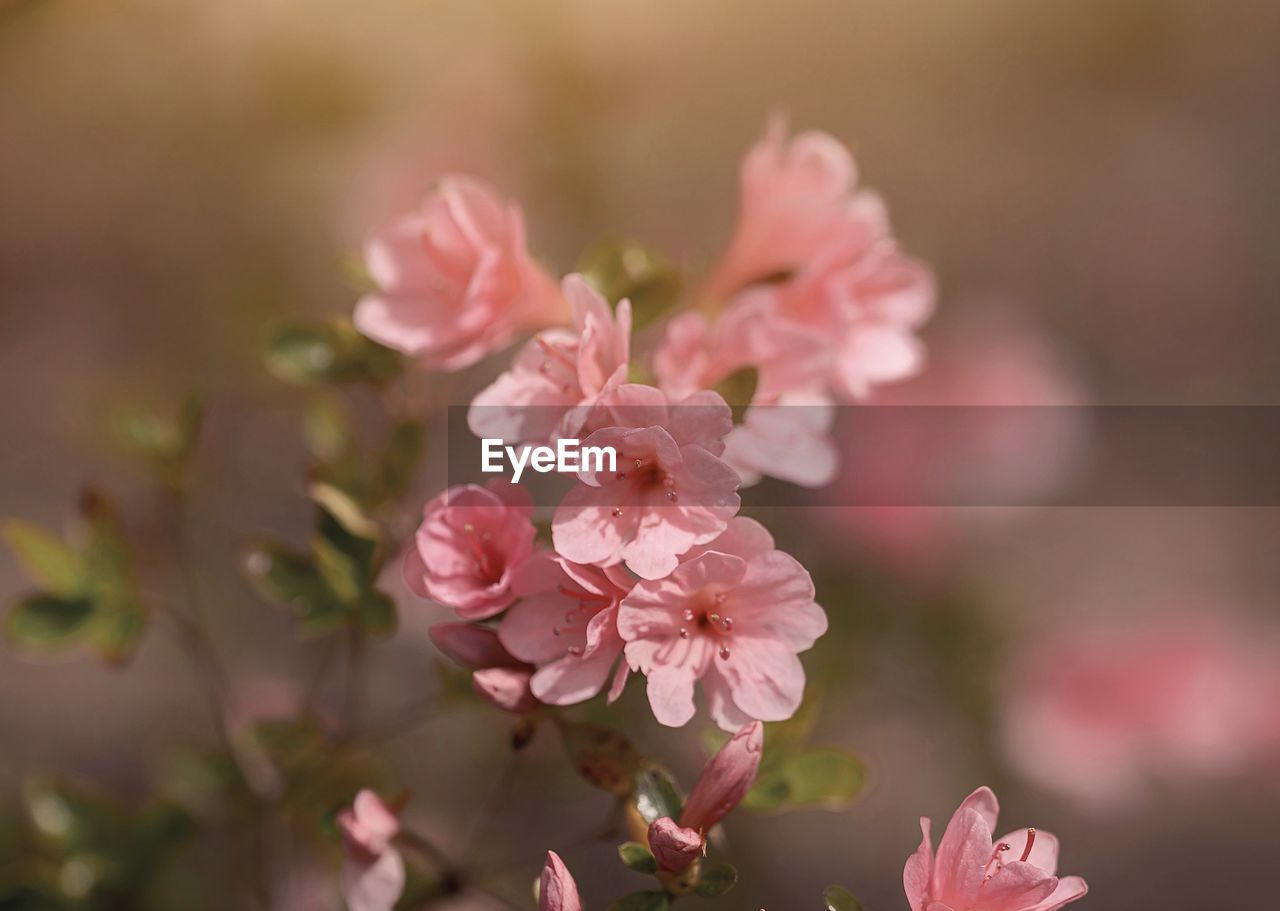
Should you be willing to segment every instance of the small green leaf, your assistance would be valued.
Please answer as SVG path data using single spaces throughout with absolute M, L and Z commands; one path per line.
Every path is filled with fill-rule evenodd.
M 865 779 L 865 768 L 856 758 L 840 750 L 823 748 L 808 751 L 788 760 L 782 770 L 790 785 L 789 801 L 799 805 L 811 805 L 822 804 L 838 806 L 848 802 L 860 791 Z
M 671 777 L 663 770 L 650 764 L 636 773 L 633 790 L 633 799 L 638 812 L 645 822 L 651 824 L 658 819 L 668 817 L 678 820 L 682 811 L 682 799 L 678 789 Z
M 395 631 L 397 619 L 395 603 L 390 597 L 382 593 L 374 591 L 365 594 L 360 603 L 359 612 L 360 621 L 366 633 L 377 636 L 385 636 Z
M 822 895 L 826 911 L 862 911 L 862 907 L 855 897 L 844 887 L 834 885 L 827 888 Z
M 666 911 L 670 900 L 664 891 L 639 891 L 624 896 L 611 906 L 611 911 Z
M 564 722 L 561 727 L 566 750 L 574 767 L 582 777 L 594 786 L 619 796 L 625 796 L 631 792 L 632 784 L 641 761 L 638 751 L 623 735 L 609 728 L 589 722 Z
M 136 410 L 126 411 L 119 419 L 119 433 L 125 444 L 139 455 L 166 469 L 173 469 L 182 465 L 194 450 L 203 424 L 204 410 L 202 398 L 193 392 L 183 398 L 175 416 L 162 415 L 148 411 Z
M 725 894 L 736 884 L 738 877 L 736 868 L 727 863 L 720 863 L 712 866 L 704 867 L 698 880 L 695 891 L 700 897 L 713 898 Z
M 656 873 L 658 868 L 656 860 L 648 848 L 644 845 L 637 842 L 629 841 L 618 846 L 619 856 L 625 866 L 639 873 L 650 874 Z
M 277 378 L 293 384 L 306 385 L 319 383 L 366 382 L 380 385 L 394 378 L 404 366 L 400 356 L 362 336 L 346 320 L 333 320 L 328 322 L 292 323 L 279 327 L 269 339 L 266 356 L 266 366 Z
M 28 573 L 35 582 L 55 594 L 68 595 L 77 591 L 82 585 L 82 565 L 80 557 L 60 539 L 31 523 L 18 519 L 8 519 L 0 523 L 0 534 Z
M 6 622 L 6 634 L 13 643 L 21 648 L 36 651 L 48 651 L 78 642 L 88 627 L 94 611 L 93 603 L 84 598 L 64 598 L 48 594 L 36 594 L 21 600 L 11 609 Z
M 682 284 L 680 274 L 657 253 L 638 244 L 629 242 L 602 244 L 585 257 L 579 270 L 598 291 L 614 304 L 625 298 L 631 301 L 633 313 L 633 328 L 637 331 L 655 323 L 678 301 Z
M 337 397 L 319 396 L 308 403 L 303 416 L 304 433 L 311 453 L 318 459 L 327 462 L 339 459 L 351 450 L 353 443 L 353 431 L 350 418 Z
M 346 618 L 345 608 L 310 559 L 273 542 L 262 542 L 252 547 L 244 557 L 245 577 L 264 599 L 286 606 L 292 610 L 304 632 L 318 635 L 333 630 L 342 624 Z
M 758 384 L 758 371 L 753 367 L 743 367 L 731 373 L 715 385 L 714 389 L 732 409 L 734 424 L 741 423 L 746 410 L 753 400 Z

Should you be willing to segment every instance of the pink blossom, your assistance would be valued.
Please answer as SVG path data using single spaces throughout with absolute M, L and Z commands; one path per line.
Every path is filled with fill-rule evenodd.
M 1096 808 L 1110 808 L 1145 795 L 1152 781 L 1162 777 L 1177 781 L 1240 775 L 1275 760 L 1277 704 L 1280 686 L 1275 639 L 1236 618 L 1165 612 L 1145 622 L 1092 622 L 1046 633 L 1027 647 L 1002 691 L 1005 741 L 1012 762 L 1027 777 Z
M 583 911 L 575 881 L 556 852 L 548 852 L 539 884 L 539 911 Z
M 518 714 L 532 710 L 536 704 L 530 688 L 530 680 L 533 668 L 512 655 L 503 647 L 496 630 L 490 627 L 464 623 L 445 623 L 432 626 L 429 631 L 432 641 L 447 656 L 473 671 L 472 684 L 477 694 L 500 709 Z
M 344 862 L 341 875 L 342 891 L 350 911 L 391 911 L 399 898 L 405 885 L 405 871 L 403 859 L 392 843 L 400 828 L 396 814 L 373 792 L 366 789 L 357 794 L 350 809 L 343 810 L 337 817 L 337 824 L 343 836 L 344 848 Z
M 630 350 L 631 310 L 629 301 L 620 301 L 615 315 L 605 300 L 581 275 L 573 274 L 565 278 L 562 289 L 573 310 L 574 330 L 546 329 L 523 347 L 511 368 L 475 397 L 468 414 L 469 426 L 477 436 L 501 439 L 508 442 L 544 442 L 557 437 L 577 437 L 599 396 L 626 382 Z
M 684 806 L 679 823 L 665 817 L 655 821 L 650 827 L 648 837 L 651 849 L 663 868 L 669 870 L 682 870 L 704 850 L 706 833 L 725 817 L 745 796 L 754 781 L 763 754 L 763 729 L 760 721 L 753 721 L 743 727 L 706 763 Z
M 368 242 L 365 252 L 367 270 L 380 289 L 360 299 L 353 316 L 356 327 L 371 339 L 421 360 L 429 369 L 460 370 L 508 344 L 519 331 L 560 321 L 564 308 L 553 281 L 529 259 L 522 215 L 517 205 L 503 202 L 491 187 L 473 177 L 445 176 L 415 211 L 401 217 Z
M 750 149 L 741 166 L 739 212 L 735 229 L 727 249 L 707 282 L 707 292 L 714 297 L 727 297 L 749 285 L 786 275 L 803 266 L 832 241 L 865 239 L 883 232 L 881 209 L 869 194 L 855 194 L 856 169 L 849 151 L 832 136 L 817 131 L 802 133 L 788 141 L 784 119 L 772 119 L 763 138 Z
M 751 720 L 777 721 L 791 717 L 801 702 L 805 672 L 796 654 L 809 648 L 826 631 L 826 614 L 814 601 L 814 588 L 808 572 L 791 556 L 776 550 L 770 534 L 756 521 L 737 517 L 714 541 L 691 549 L 666 578 L 639 582 L 619 607 L 618 624 L 629 666 L 646 674 L 649 700 L 657 721 L 670 726 L 683 726 L 694 714 L 694 685 L 701 679 L 712 719 L 725 730 L 735 731 Z
M 661 869 L 669 871 L 680 871 L 685 869 L 703 853 L 705 845 L 703 835 L 698 830 L 682 826 L 669 817 L 662 817 L 652 823 L 647 832 L 647 839 L 650 850 Z
M 983 787 L 973 792 L 959 807 L 948 825 L 934 857 L 929 818 L 921 817 L 922 841 L 916 852 L 907 860 L 903 874 L 904 887 L 912 911 L 1054 911 L 1087 894 L 1087 883 L 1078 876 L 1057 877 L 1058 841 L 1051 833 L 1029 829 L 1017 830 L 993 842 L 992 834 L 998 817 L 998 803 L 991 789 Z
M 671 406 L 662 392 L 652 387 L 629 384 L 618 387 L 601 406 L 607 414 L 601 421 L 611 424 L 591 434 L 582 445 L 611 447 L 617 452 L 617 472 L 579 471 L 579 482 L 564 498 L 553 518 L 553 540 L 556 551 L 571 562 L 609 566 L 622 563 L 644 579 L 658 579 L 674 569 L 679 555 L 718 536 L 739 507 L 737 473 L 718 457 L 724 450 L 723 436 L 732 428 L 731 410 L 714 392 L 699 393 Z
M 528 494 L 521 488 L 499 479 L 484 487 L 466 485 L 450 488 L 429 502 L 404 565 L 405 582 L 416 593 L 453 608 L 464 619 L 482 619 L 499 613 L 512 602 L 511 579 L 513 572 L 532 552 L 536 531 L 530 518 L 532 511 Z
M 635 581 L 621 566 L 603 568 L 574 563 L 545 550 L 527 560 L 515 577 L 513 587 L 520 600 L 505 614 L 498 634 L 504 647 L 515 657 L 539 667 L 530 680 L 533 694 L 543 702 L 560 706 L 584 701 L 597 694 L 613 673 L 608 698 L 610 703 L 620 695 L 630 669 L 619 659 L 624 646 L 616 625 L 617 605 Z

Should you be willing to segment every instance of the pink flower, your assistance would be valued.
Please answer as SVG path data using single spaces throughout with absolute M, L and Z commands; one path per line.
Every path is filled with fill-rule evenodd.
M 429 631 L 430 638 L 440 651 L 458 663 L 473 670 L 472 685 L 477 694 L 500 709 L 517 714 L 528 712 L 537 706 L 529 686 L 533 668 L 510 654 L 503 646 L 496 631 L 489 627 L 463 623 L 445 623 L 432 626 Z
M 631 325 L 631 304 L 623 299 L 613 314 L 606 300 L 579 275 L 573 273 L 563 281 L 564 295 L 573 308 L 574 330 L 550 329 L 540 333 L 522 349 L 511 368 L 475 397 L 468 414 L 468 424 L 476 436 L 501 439 L 508 442 L 544 442 L 557 437 L 577 437 L 599 396 L 627 381 Z
M 928 817 L 921 818 L 922 841 L 916 852 L 907 860 L 903 874 L 904 887 L 912 911 L 1054 911 L 1087 894 L 1087 883 L 1078 876 L 1057 877 L 1058 841 L 1053 835 L 1033 829 L 1016 830 L 993 843 L 992 834 L 997 821 L 998 803 L 992 791 L 982 786 L 965 799 L 951 819 L 934 856 Z
M 704 850 L 706 833 L 727 815 L 744 797 L 754 781 L 763 754 L 763 728 L 759 721 L 753 721 L 742 728 L 706 763 L 684 806 L 679 823 L 665 817 L 655 821 L 649 828 L 648 837 L 650 848 L 664 869 L 676 871 L 684 869 Z
M 428 368 L 459 371 L 505 345 L 520 331 L 557 322 L 564 310 L 553 281 L 531 261 L 526 249 L 523 218 L 517 205 L 504 203 L 488 185 L 471 177 L 445 176 L 414 212 L 401 217 L 368 242 L 365 253 L 366 268 L 381 290 L 361 298 L 353 315 L 356 327 L 371 339 L 421 360 Z
M 373 792 L 366 789 L 356 795 L 352 807 L 338 814 L 337 823 L 343 837 L 345 857 L 341 875 L 341 887 L 347 906 L 353 911 L 391 911 L 399 898 L 405 885 L 405 871 L 403 859 L 392 843 L 400 828 L 396 814 Z
M 617 473 L 579 471 L 579 484 L 569 491 L 553 518 L 553 541 L 557 553 L 576 563 L 610 566 L 623 562 L 644 579 L 660 579 L 674 568 L 680 554 L 719 535 L 740 506 L 737 473 L 718 457 L 724 450 L 723 437 L 732 427 L 731 411 L 718 394 L 704 391 L 669 407 L 665 394 L 652 387 L 631 384 L 621 386 L 602 404 L 612 425 L 592 433 L 582 445 L 612 447 L 618 455 Z
M 613 680 L 607 699 L 612 702 L 620 695 L 630 669 L 619 659 L 624 646 L 616 625 L 617 605 L 635 581 L 621 566 L 603 568 L 573 563 L 551 552 L 540 552 L 529 559 L 519 570 L 512 585 L 520 599 L 504 617 L 498 634 L 504 647 L 515 657 L 539 667 L 531 681 L 532 693 L 543 702 L 560 706 L 580 702 L 597 694 L 613 672 Z
M 549 852 L 541 874 L 539 893 L 539 911 L 583 911 L 575 881 L 556 852 Z
M 737 517 L 714 541 L 690 550 L 667 578 L 639 582 L 619 607 L 618 624 L 629 666 L 646 674 L 649 700 L 657 721 L 670 726 L 683 726 L 694 714 L 694 686 L 700 679 L 708 698 L 710 715 L 724 730 L 735 731 L 752 719 L 772 721 L 788 719 L 801 703 L 805 672 L 796 654 L 809 648 L 826 631 L 826 615 L 814 601 L 814 588 L 808 572 L 792 557 L 775 549 L 771 535 L 756 521 Z
M 450 488 L 429 502 L 404 565 L 405 582 L 416 593 L 450 607 L 465 619 L 483 619 L 501 612 L 515 598 L 511 590 L 511 574 L 532 552 L 536 531 L 530 518 L 532 511 L 528 495 L 524 489 L 500 479 L 484 487 L 466 485 Z
M 849 151 L 830 135 L 816 131 L 803 133 L 787 142 L 785 120 L 774 117 L 761 140 L 747 154 L 741 167 L 739 213 L 736 227 L 727 249 L 707 282 L 707 292 L 714 297 L 728 297 L 748 285 L 788 275 L 809 262 L 821 250 L 836 240 L 865 239 L 883 231 L 881 208 L 869 194 L 855 194 L 856 169 Z

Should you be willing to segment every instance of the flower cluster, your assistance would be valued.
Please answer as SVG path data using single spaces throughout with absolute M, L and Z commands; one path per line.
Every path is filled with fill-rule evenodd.
M 582 702 L 605 690 L 616 700 L 632 670 L 644 674 L 653 714 L 665 725 L 682 726 L 695 714 L 695 685 L 700 681 L 710 716 L 725 730 L 791 717 L 800 703 L 805 674 L 798 658 L 827 628 L 808 573 L 757 522 L 739 516 L 739 487 L 767 474 L 809 484 L 825 483 L 836 466 L 821 407 L 864 396 L 874 384 L 909 376 L 922 362 L 915 330 L 932 309 L 932 285 L 926 270 L 897 251 L 879 200 L 858 187 L 848 150 L 826 134 L 807 133 L 790 140 L 776 121 L 742 164 L 740 213 L 731 241 L 686 310 L 673 312 L 645 358 L 633 346 L 631 301 L 610 302 L 581 274 L 569 274 L 557 288 L 526 250 L 521 213 L 477 179 L 451 177 L 369 245 L 366 265 L 381 289 L 359 302 L 355 324 L 371 338 L 418 358 L 428 369 L 460 370 L 533 329 L 508 368 L 472 400 L 468 421 L 476 435 L 518 445 L 573 439 L 617 453 L 615 471 L 582 470 L 551 519 L 551 548 L 539 546 L 528 495 L 505 481 L 450 488 L 428 503 L 404 569 L 411 590 L 454 610 L 462 621 L 491 624 L 481 658 L 458 646 L 466 632 L 452 625 L 435 635 L 437 645 L 475 671 L 476 689 L 509 710 Z M 743 369 L 756 379 L 740 421 L 716 386 Z M 811 408 L 770 412 L 768 406 L 793 403 Z

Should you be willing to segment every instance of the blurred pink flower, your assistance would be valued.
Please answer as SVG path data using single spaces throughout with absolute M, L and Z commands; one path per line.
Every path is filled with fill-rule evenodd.
M 1238 620 L 1173 614 L 1155 617 L 1145 623 L 1075 625 L 1069 630 L 1048 634 L 1025 649 L 1004 689 L 1003 731 L 1010 759 L 1025 776 L 1096 808 L 1112 808 L 1141 796 L 1153 779 L 1164 777 L 1184 783 L 1187 778 L 1238 774 L 1277 759 L 1277 699 L 1280 695 L 1280 663 L 1274 639 Z
M 575 881 L 556 852 L 548 852 L 541 875 L 539 887 L 539 911 L 583 911 Z
M 671 727 L 685 724 L 694 714 L 694 687 L 700 679 L 708 697 L 710 716 L 724 730 L 735 731 L 752 720 L 777 721 L 789 718 L 801 703 L 805 674 L 796 653 L 806 650 L 827 630 L 826 615 L 814 601 L 814 588 L 808 572 L 792 557 L 775 549 L 770 534 L 756 521 L 737 517 L 717 539 L 691 549 L 667 578 L 638 582 L 619 607 L 618 624 L 629 666 L 646 674 L 649 701 L 658 721 Z
M 404 563 L 405 582 L 416 593 L 452 608 L 464 619 L 481 619 L 498 614 L 515 598 L 510 587 L 512 572 L 532 553 L 536 531 L 530 518 L 532 511 L 528 494 L 524 489 L 498 478 L 487 486 L 465 485 L 450 488 L 425 505 L 424 517 Z
M 727 248 L 707 282 L 707 294 L 725 299 L 749 285 L 786 276 L 803 266 L 834 240 L 869 239 L 884 231 L 881 207 L 866 193 L 855 194 L 856 168 L 848 149 L 828 134 L 815 131 L 802 133 L 788 141 L 785 119 L 775 116 L 768 125 L 764 136 L 746 153 L 740 172 L 740 194 L 737 224 Z
M 477 694 L 500 709 L 519 714 L 529 711 L 536 705 L 530 689 L 530 679 L 534 668 L 508 653 L 499 639 L 497 631 L 490 627 L 464 623 L 444 623 L 432 626 L 429 631 L 432 641 L 442 653 L 473 671 L 472 684 Z
M 556 323 L 564 317 L 564 305 L 552 280 L 530 258 L 526 249 L 523 218 L 517 205 L 504 203 L 489 185 L 469 176 L 444 176 L 415 212 L 402 216 L 368 242 L 365 252 L 366 268 L 380 289 L 361 298 L 353 316 L 356 328 L 375 341 L 419 359 L 430 369 L 458 370 L 507 345 L 521 331 Z
M 352 911 L 391 911 L 399 898 L 405 885 L 405 871 L 403 859 L 392 843 L 400 828 L 396 814 L 372 791 L 365 789 L 356 794 L 352 807 L 339 813 L 336 821 L 344 841 L 344 862 L 341 874 L 341 888 L 348 907 Z
M 468 414 L 468 424 L 476 436 L 501 439 L 507 442 L 543 442 L 559 437 L 577 437 L 599 396 L 626 381 L 630 352 L 631 310 L 629 301 L 620 301 L 615 316 L 605 299 L 578 274 L 565 277 L 562 290 L 573 310 L 574 330 L 550 329 L 540 333 L 522 348 L 511 368 L 475 397 Z
M 904 888 L 912 911 L 1054 911 L 1087 894 L 1087 883 L 1078 876 L 1057 877 L 1058 841 L 1053 835 L 1033 829 L 1018 830 L 992 842 L 998 814 L 998 803 L 991 789 L 983 787 L 971 793 L 952 816 L 934 857 L 929 817 L 921 817 L 922 841 L 916 852 L 907 860 L 903 873 Z
M 660 578 L 674 569 L 679 555 L 716 537 L 739 508 L 737 473 L 718 457 L 724 450 L 723 436 L 732 428 L 731 410 L 714 392 L 699 393 L 671 406 L 660 389 L 630 383 L 619 387 L 600 403 L 609 416 L 600 419 L 611 424 L 591 434 L 582 445 L 611 447 L 617 452 L 617 472 L 579 471 L 579 484 L 570 490 L 557 509 L 552 523 L 555 550 L 571 562 L 609 566 L 622 563 L 646 580 Z
M 667 817 L 657 820 L 649 827 L 648 838 L 651 849 L 665 870 L 682 870 L 703 851 L 707 833 L 743 799 L 754 781 L 763 754 L 763 727 L 759 721 L 753 721 L 743 727 L 706 763 L 685 804 L 678 824 Z
M 574 563 L 546 550 L 534 555 L 519 568 L 512 585 L 520 600 L 505 614 L 498 634 L 507 650 L 518 658 L 539 667 L 531 680 L 532 692 L 542 702 L 561 706 L 583 701 L 597 694 L 614 672 L 607 700 L 612 703 L 621 693 L 630 668 L 620 659 L 623 643 L 616 626 L 617 605 L 634 584 L 634 578 L 620 566 L 602 568 Z

